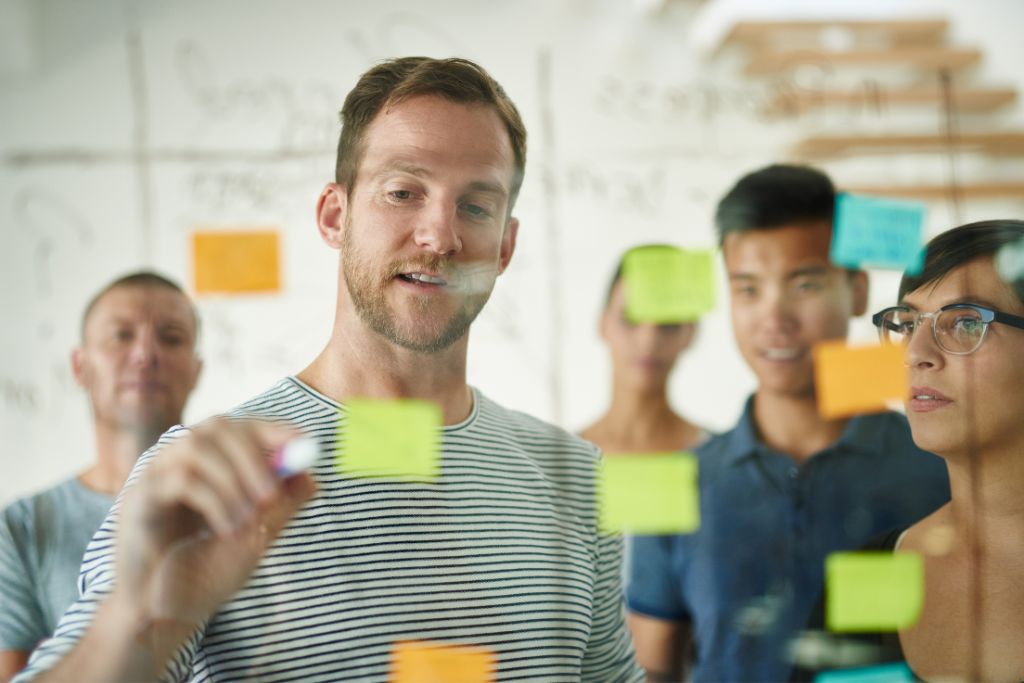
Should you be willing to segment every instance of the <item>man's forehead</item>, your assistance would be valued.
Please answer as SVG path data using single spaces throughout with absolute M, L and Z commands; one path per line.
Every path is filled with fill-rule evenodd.
M 514 172 L 515 159 L 509 132 L 492 106 L 486 104 L 453 102 L 437 96 L 425 95 L 406 99 L 382 109 L 367 127 L 362 143 L 362 167 L 369 162 L 374 168 L 365 170 L 375 173 L 382 167 L 401 164 L 409 167 L 429 170 L 432 163 L 447 162 L 470 166 L 491 167 L 501 172 Z
M 188 322 L 193 320 L 191 305 L 186 296 L 168 287 L 141 285 L 121 285 L 113 288 L 103 294 L 97 301 L 86 322 L 87 326 L 93 321 L 101 323 L 122 320 L 157 320 L 171 322 Z
M 831 240 L 831 226 L 826 223 L 817 224 L 788 226 L 731 233 L 726 236 L 723 242 L 723 254 L 728 268 L 788 270 L 820 266 L 830 268 L 829 252 Z

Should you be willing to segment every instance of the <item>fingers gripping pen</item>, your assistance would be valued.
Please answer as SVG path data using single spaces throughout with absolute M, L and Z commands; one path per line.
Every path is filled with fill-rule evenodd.
M 271 465 L 277 475 L 282 478 L 292 476 L 306 470 L 313 465 L 320 453 L 320 446 L 316 440 L 307 436 L 302 436 L 289 441 L 277 449 L 272 456 Z

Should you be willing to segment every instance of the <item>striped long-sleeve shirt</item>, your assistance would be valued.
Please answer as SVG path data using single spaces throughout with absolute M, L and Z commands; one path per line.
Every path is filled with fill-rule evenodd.
M 593 483 L 599 454 L 593 446 L 551 425 L 499 406 L 474 390 L 474 410 L 465 421 L 442 429 L 442 469 L 439 479 L 431 484 L 344 477 L 332 464 L 338 436 L 345 428 L 346 408 L 291 377 L 227 415 L 288 420 L 320 442 L 322 455 L 311 471 L 320 487 L 315 497 L 301 508 L 266 553 L 244 587 L 197 630 L 169 665 L 166 678 L 177 681 L 387 681 L 393 644 L 409 640 L 480 646 L 495 653 L 498 681 L 590 681 L 608 683 L 642 680 L 624 624 L 620 579 L 621 539 L 597 534 Z M 87 549 L 80 578 L 81 598 L 66 612 L 53 637 L 38 648 L 18 683 L 55 664 L 85 633 L 101 599 L 111 591 L 114 578 L 114 542 L 118 521 L 119 500 Z M 188 431 L 177 427 L 141 458 L 128 482 L 128 488 L 167 442 Z

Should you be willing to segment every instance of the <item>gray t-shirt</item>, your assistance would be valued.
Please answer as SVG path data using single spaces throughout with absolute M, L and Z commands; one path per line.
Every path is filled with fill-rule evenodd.
M 66 610 L 78 597 L 78 576 L 85 549 L 113 503 L 114 497 L 89 490 L 73 477 L 52 488 L 14 502 L 0 513 L 0 650 L 31 650 L 43 639 L 49 636 Z

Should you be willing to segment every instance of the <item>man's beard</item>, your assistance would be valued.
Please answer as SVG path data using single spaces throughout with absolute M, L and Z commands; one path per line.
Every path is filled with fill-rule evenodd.
M 343 247 L 342 263 L 347 288 L 359 316 L 372 330 L 402 348 L 423 353 L 435 353 L 445 350 L 464 336 L 489 298 L 494 282 L 493 277 L 481 278 L 481 274 L 460 273 L 447 258 L 435 256 L 409 261 L 393 262 L 383 271 L 377 270 L 369 259 L 365 258 L 352 243 L 352 226 L 346 225 Z M 448 320 L 432 320 L 418 330 L 422 335 L 414 336 L 414 331 L 401 331 L 395 312 L 389 306 L 385 298 L 385 289 L 399 273 L 426 271 L 439 274 L 447 281 L 448 285 L 462 294 L 463 304 Z M 438 297 L 457 295 L 445 293 L 415 297 L 411 303 L 419 314 L 429 314 Z

